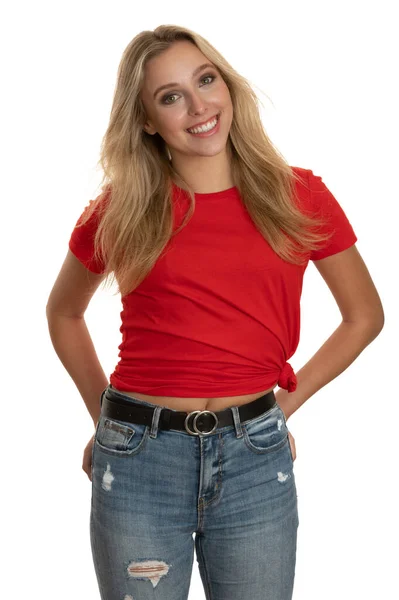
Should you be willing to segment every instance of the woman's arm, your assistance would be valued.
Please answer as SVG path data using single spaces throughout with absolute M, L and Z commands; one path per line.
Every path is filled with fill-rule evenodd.
M 384 326 L 384 313 L 381 301 L 367 268 L 355 245 L 346 250 L 313 262 L 328 286 L 336 301 L 342 316 L 342 322 L 315 354 L 297 373 L 297 389 L 289 394 L 285 389 L 280 389 L 274 394 L 287 419 L 310 397 L 345 370 L 378 335 Z
M 69 249 L 66 258 L 50 294 L 46 308 L 46 312 L 50 336 L 56 353 L 78 389 L 93 420 L 95 426 L 101 413 L 100 399 L 101 393 L 108 384 L 107 378 L 100 364 L 91 338 L 84 319 L 84 313 L 92 297 L 105 276 L 88 271 Z

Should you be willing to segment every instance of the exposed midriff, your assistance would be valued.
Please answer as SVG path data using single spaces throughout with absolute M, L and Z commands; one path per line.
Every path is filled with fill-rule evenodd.
M 145 401 L 175 410 L 190 412 L 196 410 L 210 410 L 216 412 L 232 406 L 240 406 L 256 399 L 273 390 L 277 386 L 277 381 L 274 386 L 266 390 L 246 395 L 212 398 L 185 398 L 161 396 L 154 396 L 118 389 L 119 392 L 136 399 Z

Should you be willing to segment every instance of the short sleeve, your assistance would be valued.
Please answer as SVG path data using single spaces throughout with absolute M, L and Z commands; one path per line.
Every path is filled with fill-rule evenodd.
M 310 202 L 317 215 L 326 219 L 325 225 L 322 229 L 322 232 L 332 232 L 332 236 L 323 247 L 311 252 L 309 260 L 319 260 L 340 252 L 355 244 L 358 239 L 349 220 L 340 204 L 324 183 L 321 177 L 316 175 L 310 170 L 308 170 L 310 198 Z
M 90 200 L 88 205 L 87 205 L 77 221 L 69 239 L 69 248 L 71 251 L 86 268 L 95 273 L 100 274 L 105 271 L 105 266 L 103 260 L 95 260 L 94 255 L 94 238 L 99 222 L 99 212 L 100 202 L 97 206 L 87 221 L 82 226 L 77 227 L 80 223 L 95 200 Z

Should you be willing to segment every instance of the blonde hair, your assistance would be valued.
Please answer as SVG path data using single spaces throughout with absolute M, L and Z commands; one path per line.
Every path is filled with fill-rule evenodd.
M 145 75 L 146 62 L 167 50 L 175 41 L 187 40 L 194 44 L 219 71 L 229 89 L 233 107 L 233 119 L 227 143 L 233 181 L 255 226 L 272 248 L 282 259 L 295 264 L 305 264 L 305 252 L 318 249 L 321 242 L 326 241 L 330 236 L 316 231 L 323 223 L 315 216 L 308 216 L 301 211 L 295 197 L 295 181 L 305 182 L 295 174 L 266 134 L 260 117 L 257 96 L 246 79 L 237 73 L 216 49 L 200 35 L 186 28 L 173 25 L 160 25 L 153 31 L 143 31 L 133 38 L 124 51 L 119 65 L 109 124 L 102 141 L 99 163 L 103 171 L 102 192 L 91 204 L 81 224 L 97 209 L 100 217 L 94 240 L 94 257 L 103 259 L 106 267 L 106 284 L 116 280 L 122 297 L 139 285 L 152 268 L 171 238 L 185 226 L 193 214 L 195 207 L 195 193 L 173 168 L 165 141 L 159 134 L 149 135 L 143 129 L 147 116 L 140 96 Z M 189 193 L 190 206 L 180 227 L 173 232 L 172 181 Z

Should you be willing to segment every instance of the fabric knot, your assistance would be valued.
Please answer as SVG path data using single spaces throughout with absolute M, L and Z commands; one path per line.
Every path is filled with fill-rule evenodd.
M 289 393 L 295 391 L 297 386 L 297 379 L 292 367 L 287 361 L 283 366 L 278 383 L 279 387 L 288 390 Z

